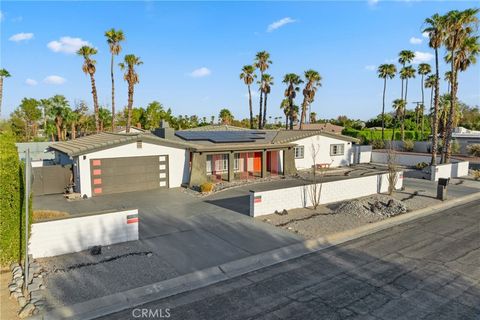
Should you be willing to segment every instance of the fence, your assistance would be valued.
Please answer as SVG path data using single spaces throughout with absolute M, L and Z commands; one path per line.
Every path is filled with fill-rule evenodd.
M 72 180 L 72 165 L 53 165 L 49 166 L 36 167 L 32 168 L 33 173 L 33 177 L 32 190 L 35 195 L 56 194 L 63 193 L 66 187 Z
M 272 213 L 277 210 L 279 211 L 312 206 L 311 198 L 312 184 L 309 185 L 299 186 L 288 188 L 262 191 L 257 192 L 253 190 L 250 191 L 250 216 L 255 217 Z M 346 200 L 367 196 L 388 191 L 388 173 L 327 182 L 319 184 L 317 189 L 321 188 L 320 195 L 320 204 L 326 204 Z M 402 188 L 403 184 L 403 172 L 397 172 L 397 178 L 396 189 Z
M 96 245 L 108 245 L 127 241 L 138 240 L 138 209 L 126 211 L 83 216 L 33 223 L 31 229 L 31 236 L 29 244 L 29 252 L 34 258 L 54 256 L 68 253 L 81 251 Z

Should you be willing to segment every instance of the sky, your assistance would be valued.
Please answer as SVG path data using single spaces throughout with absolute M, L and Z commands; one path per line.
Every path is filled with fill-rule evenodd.
M 279 108 L 286 87 L 281 81 L 286 73 L 302 74 L 307 69 L 317 70 L 323 78 L 322 84 L 311 107 L 320 118 L 335 118 L 340 115 L 367 120 L 381 112 L 383 81 L 377 77 L 376 68 L 383 63 L 397 63 L 397 53 L 406 48 L 417 53 L 414 66 L 421 62 L 433 63 L 433 52 L 428 46 L 428 41 L 422 34 L 423 21 L 432 14 L 478 6 L 478 2 L 444 1 L 358 1 L 277 2 L 212 2 L 104 1 L 0 2 L 0 67 L 8 70 L 13 76 L 4 80 L 2 117 L 8 116 L 19 104 L 23 97 L 46 98 L 56 94 L 64 94 L 71 102 L 84 100 L 92 107 L 90 79 L 81 71 L 82 59 L 74 53 L 84 43 L 98 48 L 96 79 L 100 105 L 111 107 L 110 53 L 103 33 L 110 28 L 122 29 L 127 37 L 120 56 L 116 57 L 116 64 L 126 55 L 132 53 L 140 57 L 144 64 L 138 67 L 140 82 L 135 88 L 134 106 L 145 106 L 156 99 L 176 115 L 217 116 L 221 108 L 229 108 L 237 119 L 246 118 L 248 114 L 247 88 L 239 77 L 242 66 L 252 63 L 256 52 L 264 50 L 269 52 L 273 63 L 268 71 L 275 79 L 268 101 L 268 114 L 274 117 L 284 115 Z M 471 105 L 480 105 L 480 63 L 459 75 L 459 99 Z M 117 111 L 127 104 L 127 88 L 120 69 L 115 68 Z M 391 110 L 391 101 L 399 97 L 401 84 L 398 77 L 387 84 L 387 110 Z M 409 108 L 414 108 L 414 102 L 421 100 L 419 76 L 409 82 Z M 258 109 L 258 85 L 254 85 L 254 112 Z M 442 61 L 441 74 L 448 70 Z M 302 97 L 299 93 L 296 102 L 300 105 Z

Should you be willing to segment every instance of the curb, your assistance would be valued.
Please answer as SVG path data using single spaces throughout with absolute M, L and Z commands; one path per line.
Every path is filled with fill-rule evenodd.
M 204 287 L 254 271 L 315 252 L 395 226 L 445 210 L 458 205 L 465 204 L 480 198 L 480 191 L 472 194 L 418 210 L 410 212 L 350 230 L 329 235 L 314 239 L 307 240 L 291 245 L 205 269 L 163 281 L 75 304 L 58 308 L 41 315 L 37 315 L 31 318 L 35 320 L 46 319 L 71 319 L 93 319 L 139 306 L 157 300 Z

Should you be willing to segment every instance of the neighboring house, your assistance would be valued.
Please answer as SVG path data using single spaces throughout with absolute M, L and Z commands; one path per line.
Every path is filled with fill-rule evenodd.
M 317 130 L 326 132 L 331 133 L 341 134 L 344 128 L 345 127 L 336 125 L 329 123 L 306 123 L 308 124 L 303 124 L 303 129 L 301 130 Z M 293 127 L 295 128 L 293 129 L 297 130 L 299 129 L 299 125 L 297 125 Z
M 238 129 L 230 126 L 216 126 L 202 129 L 174 131 L 171 127 L 165 126 L 152 132 L 139 132 L 127 134 L 111 133 L 102 133 L 69 141 L 58 142 L 51 145 L 51 149 L 55 150 L 60 162 L 73 162 L 74 179 L 76 191 L 88 197 L 111 193 L 162 188 L 199 185 L 207 181 L 214 182 L 293 174 L 299 169 L 311 168 L 313 164 L 328 164 L 333 167 L 351 165 L 353 157 L 353 144 L 357 139 L 316 130 L 286 131 Z M 318 150 L 316 160 L 312 158 L 312 145 Z
M 32 163 L 32 167 L 39 167 L 53 163 L 55 158 L 55 154 L 52 150 L 48 150 L 50 145 L 53 144 L 50 142 L 26 142 L 22 143 L 16 143 L 16 145 L 20 159 L 23 160 L 25 159 L 25 151 L 30 148 L 30 155 Z
M 453 139 L 457 141 L 460 147 L 459 153 L 461 154 L 465 154 L 465 155 L 469 154 L 467 148 L 468 145 L 476 144 L 480 144 L 480 131 L 471 130 L 461 127 L 457 127 L 452 134 Z

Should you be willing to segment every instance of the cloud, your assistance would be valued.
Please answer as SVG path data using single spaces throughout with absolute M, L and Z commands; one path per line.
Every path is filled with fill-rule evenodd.
M 3 11 L 0 10 L 0 21 L 3 21 L 4 20 L 4 16 Z
M 429 38 L 429 32 L 423 32 L 422 35 L 424 38 Z
M 421 44 L 423 40 L 419 38 L 413 37 L 411 37 L 409 41 L 412 44 Z
M 29 85 L 30 86 L 35 86 L 39 83 L 36 80 L 28 78 L 28 79 L 25 80 L 25 84 Z
M 75 38 L 67 36 L 63 37 L 61 37 L 58 41 L 56 40 L 52 41 L 47 44 L 47 47 L 53 51 L 54 52 L 60 52 L 68 54 L 72 54 L 75 53 L 83 46 L 93 46 L 87 41 L 83 40 L 80 38 Z
M 194 78 L 198 78 L 208 76 L 211 74 L 211 70 L 205 67 L 201 67 L 201 68 L 196 69 L 192 71 L 189 75 Z
M 366 65 L 365 68 L 365 70 L 371 71 L 375 71 L 376 67 L 375 65 Z
M 31 39 L 35 36 L 34 35 L 33 33 L 20 33 L 13 35 L 8 39 L 11 41 L 17 42 L 26 41 Z
M 289 17 L 284 17 L 286 18 L 281 19 L 270 24 L 267 29 L 267 32 L 271 32 L 285 25 L 296 22 L 297 21 Z
M 52 75 L 48 76 L 42 81 L 47 84 L 60 85 L 66 82 L 66 79 L 60 76 L 56 75 Z
M 428 52 L 423 52 L 415 51 L 415 56 L 412 62 L 414 64 L 425 63 L 433 59 L 434 58 L 433 54 L 432 54 Z
M 370 6 L 374 6 L 378 4 L 379 0 L 367 0 L 367 1 Z

